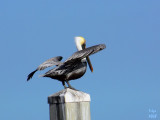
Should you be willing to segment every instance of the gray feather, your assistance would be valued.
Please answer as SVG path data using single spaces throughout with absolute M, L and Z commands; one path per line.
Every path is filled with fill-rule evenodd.
M 72 56 L 68 58 L 65 62 L 66 63 L 72 62 L 83 59 L 84 58 L 98 52 L 99 51 L 104 49 L 105 48 L 106 48 L 105 44 L 99 44 L 101 45 L 97 45 L 90 47 L 86 48 L 86 49 L 75 52 Z
M 48 67 L 50 67 L 56 65 L 60 65 L 61 64 L 60 60 L 61 62 L 62 58 L 61 56 L 56 56 L 58 57 L 54 57 L 50 59 L 49 59 L 43 63 L 38 66 L 38 68 L 29 74 L 27 80 L 28 81 L 32 78 L 36 71 L 37 72 L 39 70 L 43 70 Z

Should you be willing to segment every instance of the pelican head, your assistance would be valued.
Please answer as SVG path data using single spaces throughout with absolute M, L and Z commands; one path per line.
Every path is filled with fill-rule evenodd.
M 83 37 L 79 36 L 74 38 L 76 39 L 75 40 L 76 46 L 78 50 L 79 51 L 85 49 L 86 43 L 86 41 Z
M 83 37 L 79 36 L 78 36 L 74 38 L 76 39 L 75 40 L 76 46 L 78 50 L 78 51 L 82 50 L 86 48 L 86 41 Z M 83 59 L 87 60 L 89 67 L 91 71 L 92 72 L 93 72 L 93 68 L 90 60 L 89 57 L 87 57 Z

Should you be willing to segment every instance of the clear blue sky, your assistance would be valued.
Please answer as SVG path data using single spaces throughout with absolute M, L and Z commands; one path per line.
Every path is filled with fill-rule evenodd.
M 0 63 L 1 68 L 0 71 L 1 75 L 0 86 L 0 120 L 49 120 L 49 107 L 47 103 L 47 97 L 52 94 L 63 89 L 63 87 L 59 81 L 54 80 L 47 78 L 39 78 L 38 76 L 46 71 L 37 72 L 31 81 L 27 82 L 27 75 L 32 71 L 40 64 L 49 58 L 60 55 L 64 57 L 63 61 L 69 57 L 76 49 L 74 41 L 74 36 L 82 36 L 86 38 L 87 46 L 90 46 L 102 43 L 107 44 L 107 49 L 96 54 L 90 57 L 95 72 L 91 73 L 88 69 L 85 75 L 80 79 L 70 82 L 74 87 L 91 95 L 91 116 L 92 120 L 150 120 L 149 115 L 152 114 L 151 109 L 156 110 L 157 118 L 155 119 L 160 119 L 160 34 L 160 0 L 73 0 L 1 0 L 0 4 Z

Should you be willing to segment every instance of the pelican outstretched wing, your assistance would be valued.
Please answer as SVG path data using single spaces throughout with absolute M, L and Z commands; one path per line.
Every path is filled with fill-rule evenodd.
M 50 59 L 49 59 L 38 66 L 39 67 L 28 75 L 27 81 L 31 79 L 36 71 L 40 70 L 44 70 L 45 68 L 50 67 L 52 66 L 61 64 L 60 60 L 61 61 L 62 60 L 62 56 L 56 56 L 58 57 L 54 57 Z
M 86 57 L 98 52 L 99 51 L 104 49 L 105 47 L 106 49 L 106 45 L 104 44 L 101 44 L 97 45 L 90 47 L 87 48 L 76 52 L 70 57 L 65 61 L 66 64 L 71 62 L 71 63 L 75 61 L 80 60 Z
M 61 56 L 56 56 L 58 57 L 54 57 L 50 59 L 49 59 L 43 63 L 39 65 L 37 69 L 39 70 L 43 70 L 48 67 L 55 66 L 53 65 L 58 65 L 62 62 L 59 62 L 63 59 L 62 58 Z

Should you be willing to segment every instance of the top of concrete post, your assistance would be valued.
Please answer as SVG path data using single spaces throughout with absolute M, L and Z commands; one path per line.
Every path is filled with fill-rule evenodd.
M 48 99 L 48 103 L 50 104 L 59 103 L 74 102 L 83 102 L 81 101 L 85 102 L 90 101 L 90 95 L 86 93 L 79 91 L 74 90 L 69 88 L 65 89 L 64 89 L 54 94 L 49 96 Z

